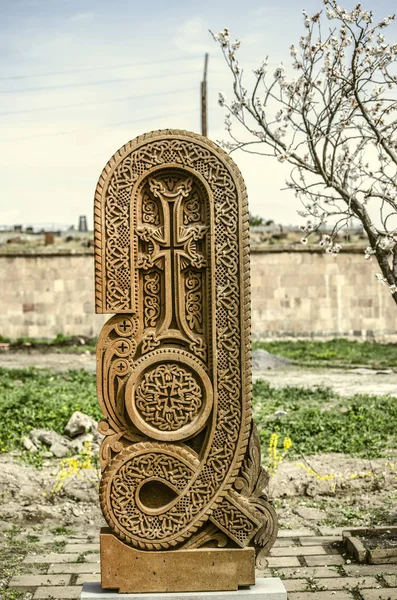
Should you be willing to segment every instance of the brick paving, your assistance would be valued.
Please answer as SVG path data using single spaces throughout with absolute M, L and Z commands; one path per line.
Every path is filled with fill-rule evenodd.
M 397 565 L 360 565 L 344 554 L 341 533 L 343 529 L 320 528 L 315 531 L 310 529 L 294 530 L 282 530 L 270 555 L 268 569 L 255 571 L 258 577 L 275 576 L 283 580 L 290 600 L 397 600 Z M 10 579 L 9 589 L 30 593 L 29 597 L 35 600 L 51 599 L 55 600 L 79 598 L 83 583 L 100 581 L 99 549 L 98 536 L 90 534 L 85 538 L 81 536 L 56 538 L 65 543 L 59 552 L 47 553 L 27 554 L 21 564 L 27 565 L 33 570 L 31 574 L 16 575 Z M 49 535 L 39 540 L 47 543 L 55 540 Z

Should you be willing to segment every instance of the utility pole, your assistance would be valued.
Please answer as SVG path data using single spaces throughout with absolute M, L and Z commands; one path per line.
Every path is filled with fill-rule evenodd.
M 203 80 L 201 83 L 201 131 L 203 136 L 207 136 L 207 77 L 208 55 L 206 52 L 204 60 L 204 71 Z

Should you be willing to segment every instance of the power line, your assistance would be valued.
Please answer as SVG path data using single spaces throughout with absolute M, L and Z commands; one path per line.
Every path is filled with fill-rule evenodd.
M 162 64 L 162 63 L 192 60 L 199 58 L 199 55 L 196 55 L 188 57 L 180 57 L 134 63 L 130 63 L 122 65 L 113 65 L 97 67 L 88 67 L 55 72 L 50 72 L 26 75 L 4 76 L 0 77 L 0 81 L 11 80 L 15 80 L 53 76 L 59 76 L 90 71 L 112 69 L 110 70 L 145 66 L 155 64 Z
M 81 128 L 80 128 L 69 131 L 63 131 L 54 133 L 20 137 L 16 138 L 6 138 L 0 139 L 0 143 L 7 143 L 41 138 L 52 137 L 58 137 L 71 134 L 78 131 L 81 131 Z M 151 116 L 138 119 L 134 119 L 126 121 L 108 123 L 103 127 L 110 127 L 124 125 L 133 123 L 133 124 L 164 117 L 175 114 L 176 111 L 175 106 L 171 111 L 167 111 L 167 112 L 163 114 L 151 115 Z M 197 109 L 191 109 L 184 111 L 178 111 L 178 116 L 180 115 L 189 114 L 193 112 L 197 113 Z M 98 128 L 96 127 L 90 127 L 85 129 L 86 131 L 95 130 Z
M 21 93 L 42 91 L 56 89 L 61 89 L 73 87 L 82 87 L 112 84 L 110 83 L 128 82 L 132 83 L 137 81 L 150 80 L 154 80 L 171 77 L 176 75 L 180 76 L 191 75 L 192 71 L 169 73 L 158 75 L 152 75 L 144 77 L 140 77 L 135 79 L 127 78 L 123 78 L 90 82 L 57 85 L 53 86 L 45 86 L 33 88 L 27 88 L 19 90 L 6 90 L 0 91 L 0 95 L 15 94 Z
M 130 120 L 118 122 L 114 122 L 106 125 L 106 127 L 115 126 L 125 125 L 133 123 L 142 122 L 155 119 L 153 118 L 160 118 L 175 114 L 177 109 L 173 108 L 171 111 L 167 111 L 165 114 L 152 116 L 139 119 Z M 198 112 L 196 108 L 183 111 L 177 111 L 178 116 L 186 114 L 194 113 Z
M 22 114 L 67 109 L 108 104 L 132 100 L 143 99 L 149 97 L 155 97 L 171 95 L 194 91 L 196 88 L 184 88 L 176 90 L 164 92 L 156 92 L 135 96 L 127 96 L 110 100 L 105 100 L 97 102 L 89 102 L 61 105 L 56 105 L 44 107 L 25 109 L 6 111 L 0 111 L 0 116 L 16 114 Z

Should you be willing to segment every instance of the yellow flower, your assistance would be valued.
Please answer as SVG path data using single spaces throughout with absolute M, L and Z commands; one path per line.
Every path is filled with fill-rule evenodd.
M 66 480 L 71 477 L 75 476 L 80 477 L 84 474 L 84 470 L 91 469 L 93 468 L 92 461 L 93 456 L 92 449 L 92 445 L 90 441 L 84 442 L 84 449 L 80 452 L 78 457 L 65 458 L 60 461 L 60 468 L 50 494 L 54 495 L 60 492 Z
M 279 435 L 275 432 L 271 434 L 269 441 L 268 460 L 268 469 L 271 474 L 275 474 L 286 455 L 290 447 L 292 446 L 292 442 L 290 438 L 286 437 L 283 442 L 283 451 L 280 455 L 278 452 L 278 447 Z

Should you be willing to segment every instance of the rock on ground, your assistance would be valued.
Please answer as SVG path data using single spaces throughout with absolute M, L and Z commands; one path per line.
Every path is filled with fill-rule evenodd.
M 291 360 L 270 353 L 263 349 L 259 349 L 252 352 L 252 365 L 253 371 L 263 372 L 272 369 L 280 368 L 285 367 L 291 364 Z
M 84 434 L 91 432 L 95 432 L 98 425 L 96 421 L 88 415 L 85 414 L 78 411 L 75 411 L 70 418 L 64 430 L 65 435 L 71 438 L 74 438 L 79 435 Z
M 34 429 L 30 431 L 30 437 L 35 445 L 38 446 L 42 443 L 46 446 L 50 447 L 55 444 L 67 446 L 68 444 L 64 437 L 52 430 L 42 429 Z

